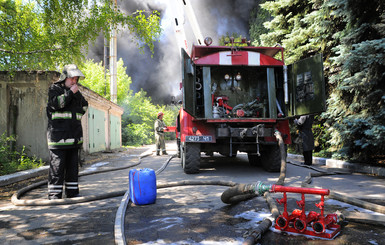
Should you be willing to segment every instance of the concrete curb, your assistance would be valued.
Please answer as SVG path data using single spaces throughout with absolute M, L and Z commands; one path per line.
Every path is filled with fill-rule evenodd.
M 326 163 L 326 167 L 331 168 L 345 168 L 351 170 L 355 172 L 373 175 L 384 177 L 385 177 L 385 168 L 373 166 L 363 165 L 355 163 L 350 163 L 345 161 L 332 159 L 327 159 Z
M 1 176 L 0 177 L 0 187 L 8 185 L 31 178 L 32 178 L 44 175 L 48 175 L 48 172 L 49 166 L 45 166 L 35 169 L 28 170 L 22 171 L 12 174 Z
M 313 157 L 313 164 L 324 165 L 326 165 L 327 158 L 315 157 Z M 292 154 L 288 153 L 288 158 L 293 160 L 300 161 L 304 161 L 304 159 L 302 155 Z
M 354 172 L 373 175 L 378 176 L 385 177 L 385 168 L 379 167 L 371 166 L 355 163 L 345 162 L 347 161 L 333 159 L 317 157 L 313 157 L 313 164 L 324 165 L 328 168 L 339 168 L 346 169 L 350 170 Z M 292 154 L 288 154 L 288 159 L 291 159 L 297 161 L 303 161 L 303 156 L 301 155 Z

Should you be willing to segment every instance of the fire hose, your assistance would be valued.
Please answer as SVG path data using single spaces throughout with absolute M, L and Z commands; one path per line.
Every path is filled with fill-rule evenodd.
M 286 158 L 286 154 L 284 142 L 281 134 L 277 129 L 274 134 L 278 142 L 279 147 L 280 151 L 281 161 L 280 175 L 277 182 L 275 183 L 278 185 L 284 185 L 284 181 L 286 176 L 286 165 L 287 167 Z
M 311 235 L 316 235 L 327 238 L 336 236 L 340 228 L 337 223 L 344 221 L 348 221 L 372 224 L 381 225 L 385 225 L 385 217 L 371 214 L 358 214 L 347 212 L 331 214 L 323 215 L 324 196 L 327 195 L 331 198 L 374 211 L 385 214 L 385 207 L 340 194 L 327 189 L 311 188 L 308 183 L 311 182 L 311 177 L 326 175 L 330 175 L 332 173 L 310 173 L 309 176 L 302 185 L 307 187 L 290 187 L 275 185 L 266 185 L 259 181 L 254 184 L 239 184 L 232 187 L 223 192 L 221 198 L 222 202 L 229 204 L 234 204 L 247 199 L 247 197 L 253 198 L 259 196 L 264 196 L 272 213 L 272 217 L 276 222 L 276 228 L 283 230 L 287 229 L 288 223 L 292 222 L 293 228 L 288 229 L 293 232 L 301 233 Z M 285 205 L 284 213 L 281 215 L 275 203 L 270 194 L 272 192 L 282 192 L 280 191 L 302 193 L 302 200 L 297 203 L 303 210 L 296 210 L 289 216 L 286 209 L 286 192 L 283 199 L 277 201 Z M 265 218 L 251 233 L 245 240 L 243 244 L 254 244 L 261 238 L 262 234 L 268 230 L 272 223 L 270 219 Z M 312 211 L 306 216 L 304 212 L 304 197 L 303 193 L 310 194 L 316 194 L 321 195 L 321 202 L 315 205 L 321 209 L 321 214 Z M 327 227 L 335 229 L 330 235 L 325 233 Z M 312 227 L 314 232 L 306 230 L 306 225 L 312 223 Z
M 124 195 L 124 191 L 119 191 L 100 194 L 92 195 L 81 197 L 70 198 L 49 200 L 45 199 L 41 199 L 27 200 L 20 199 L 21 196 L 30 191 L 48 183 L 48 181 L 44 180 L 25 187 L 19 190 L 11 196 L 11 202 L 16 206 L 41 206 L 58 205 L 62 205 L 80 203 L 103 199 L 120 196 Z M 140 165 L 143 158 L 148 156 L 152 154 L 147 154 L 139 157 L 139 162 L 130 165 L 113 168 L 82 173 L 79 174 L 79 177 L 107 172 L 120 170 L 134 167 Z
M 182 181 L 158 185 L 157 188 L 164 188 L 185 185 L 212 185 L 231 186 L 228 190 L 223 193 L 221 198 L 224 203 L 233 204 L 258 196 L 263 195 L 265 198 L 270 208 L 273 218 L 276 220 L 280 213 L 266 186 L 241 184 L 225 181 Z M 14 205 L 19 206 L 37 206 L 70 204 L 86 202 L 119 196 L 123 196 L 126 191 L 118 191 L 97 195 L 93 195 L 85 197 L 78 197 L 70 199 L 48 200 L 43 199 L 31 200 L 21 200 L 19 199 L 22 195 L 31 190 L 47 183 L 47 181 L 42 181 L 23 188 L 13 195 L 11 200 Z M 330 191 L 329 196 L 334 199 L 338 200 L 367 209 L 385 214 L 385 207 L 383 206 L 367 202 Z M 380 219 L 374 215 L 364 214 L 359 216 L 347 213 L 344 213 L 341 217 L 348 221 L 360 222 L 372 224 L 379 224 L 384 225 L 385 223 L 384 219 Z M 260 239 L 262 235 L 272 225 L 271 220 L 265 219 L 251 234 L 246 240 L 244 244 L 253 244 Z M 96 171 L 88 173 L 79 174 L 79 176 L 83 176 L 134 167 L 140 164 L 141 159 L 149 155 L 144 155 L 139 158 L 139 162 L 135 164 L 116 168 Z M 334 173 L 310 173 L 308 177 L 304 180 L 303 186 L 310 185 L 312 176 L 313 177 L 332 174 Z M 285 162 L 285 167 L 281 167 L 281 174 L 279 179 L 284 179 L 286 172 L 286 160 Z M 167 161 L 156 173 L 163 171 L 174 156 L 171 156 Z

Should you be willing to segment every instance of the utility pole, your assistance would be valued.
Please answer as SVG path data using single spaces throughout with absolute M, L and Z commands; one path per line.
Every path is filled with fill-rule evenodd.
M 111 26 L 110 47 L 110 100 L 115 103 L 117 103 L 117 45 L 116 28 L 115 26 Z M 117 9 L 117 0 L 113 0 L 113 5 L 115 12 Z
M 103 57 L 104 67 L 104 96 L 108 95 L 107 94 L 107 86 L 108 82 L 107 77 L 107 70 L 109 70 L 109 57 L 110 59 L 109 50 L 109 44 L 107 39 L 105 36 L 104 41 L 104 49 L 103 53 L 104 53 Z

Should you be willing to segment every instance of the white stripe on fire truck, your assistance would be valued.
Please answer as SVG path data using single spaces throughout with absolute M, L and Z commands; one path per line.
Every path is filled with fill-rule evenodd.
M 248 65 L 253 66 L 260 66 L 260 53 L 254 52 L 247 52 L 248 56 Z
M 223 51 L 219 53 L 219 64 L 222 65 L 232 65 L 232 60 L 231 51 Z

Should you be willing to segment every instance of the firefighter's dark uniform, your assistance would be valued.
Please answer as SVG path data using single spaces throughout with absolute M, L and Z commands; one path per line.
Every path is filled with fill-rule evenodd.
M 75 93 L 65 86 L 66 75 L 64 70 L 59 80 L 50 86 L 48 96 L 47 112 L 48 122 L 47 137 L 50 154 L 50 164 L 48 186 L 48 199 L 57 199 L 62 197 L 63 187 L 65 183 L 65 189 L 66 197 L 73 197 L 79 195 L 78 178 L 78 171 L 79 151 L 83 142 L 83 138 L 81 119 L 88 107 L 88 103 L 79 91 Z M 78 69 L 77 71 L 84 77 L 84 76 Z M 75 74 L 80 75 L 75 72 Z
M 307 116 L 302 116 L 298 119 L 294 120 L 295 124 L 298 125 L 300 132 L 300 136 L 302 139 L 302 147 L 304 159 L 304 164 L 307 165 L 312 165 L 312 152 L 314 148 L 314 137 L 312 131 L 312 125 L 314 120 L 314 116 L 310 115 L 305 115 Z

